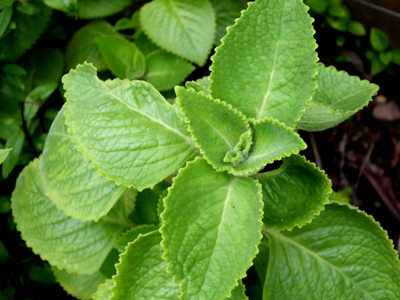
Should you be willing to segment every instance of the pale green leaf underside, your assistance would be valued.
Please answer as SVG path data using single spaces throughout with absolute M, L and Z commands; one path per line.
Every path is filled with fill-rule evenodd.
M 370 300 L 400 299 L 400 266 L 397 254 L 393 249 L 393 244 L 388 239 L 387 234 L 370 216 L 346 205 L 333 204 L 326 205 L 326 209 L 309 224 L 299 229 L 295 228 L 291 231 L 278 232 L 272 229 L 267 231 L 271 243 L 269 264 L 267 277 L 264 287 L 264 300 L 274 299 L 287 300 L 297 299 L 302 300 L 357 300 L 361 299 Z
M 11 200 L 14 219 L 20 232 L 22 237 L 33 251 L 41 256 L 43 260 L 48 260 L 50 264 L 66 271 L 82 274 L 92 274 L 98 270 L 124 228 L 111 220 L 108 222 L 100 220 L 98 223 L 90 222 L 83 223 L 78 220 L 71 219 L 56 208 L 49 198 L 45 196 L 39 172 L 39 160 L 37 159 L 32 162 L 20 173 Z
M 9 153 L 12 149 L 13 148 L 8 148 L 6 149 L 0 149 L 0 164 L 2 164 L 5 160 L 9 154 Z
M 173 282 L 171 275 L 166 272 L 166 262 L 162 259 L 163 249 L 160 244 L 161 240 L 161 234 L 157 231 L 144 235 L 142 235 L 127 247 L 126 252 L 120 256 L 120 264 L 116 265 L 117 275 L 113 277 L 115 284 L 111 289 L 113 296 L 110 300 L 124 300 L 128 299 L 147 300 L 165 300 L 163 299 L 177 300 L 179 295 L 179 290 L 178 285 Z
M 138 238 L 139 234 L 143 235 L 156 230 L 158 229 L 158 226 L 154 225 L 142 225 L 131 229 L 123 234 L 114 246 L 114 248 L 118 250 L 120 253 L 124 253 L 128 244 L 129 243 L 134 241 Z
M 211 68 L 212 72 L 210 77 L 211 83 L 210 87 L 213 97 L 225 101 L 242 112 L 249 118 L 259 120 L 269 117 L 277 120 L 289 127 L 294 126 L 311 95 L 316 86 L 314 77 L 316 73 L 315 64 L 317 57 L 315 51 L 316 45 L 313 35 L 312 20 L 307 13 L 307 8 L 301 0 L 259 0 L 248 4 L 248 8 L 237 21 L 235 25 L 228 28 L 228 34 L 223 38 L 221 46 L 217 48 L 216 53 L 212 58 L 213 62 Z
M 82 154 L 76 149 L 76 144 L 72 142 L 71 136 L 67 131 L 64 114 L 65 108 L 62 108 L 53 122 L 46 140 L 40 163 L 40 171 L 46 194 L 56 206 L 59 209 L 72 218 L 80 219 L 82 222 L 90 220 L 98 220 L 108 212 L 126 189 L 124 186 L 116 186 L 114 182 L 108 181 L 102 176 L 84 160 Z
M 175 171 L 194 154 L 195 148 L 182 118 L 174 108 L 149 84 L 143 81 L 109 81 L 105 83 L 97 78 L 95 67 L 85 64 L 70 72 L 63 79 L 67 100 L 65 113 L 69 131 L 85 159 L 106 178 L 129 187 L 133 186 L 139 189 L 147 188 L 152 186 Z
M 111 296 L 112 298 L 112 293 L 111 288 L 114 284 L 114 280 L 110 279 L 109 279 L 99 286 L 97 291 L 93 296 L 93 300 L 108 300 Z
M 93 294 L 95 294 L 100 284 L 104 283 L 106 278 L 98 271 L 90 275 L 79 275 L 75 273 L 69 273 L 64 270 L 60 270 L 56 267 L 52 267 L 53 273 L 57 281 L 66 292 L 71 295 L 79 299 L 87 300 L 92 299 Z
M 264 217 L 263 221 L 266 227 L 281 230 L 285 229 L 290 230 L 296 226 L 301 227 L 312 220 L 314 216 L 324 209 L 324 205 L 329 202 L 329 195 L 331 192 L 331 183 L 324 172 L 318 169 L 314 164 L 309 162 L 303 157 L 299 155 L 293 155 L 283 159 L 284 164 L 277 170 L 257 175 L 257 178 L 262 186 L 262 190 L 264 205 Z
M 262 211 L 261 190 L 259 184 L 251 178 L 235 177 L 225 173 L 216 172 L 206 161 L 201 158 L 197 158 L 180 171 L 173 183 L 168 195 L 164 200 L 165 211 L 161 216 L 163 225 L 160 230 L 163 236 L 162 245 L 165 251 L 164 257 L 168 265 L 168 272 L 174 276 L 174 281 L 180 284 L 181 300 L 210 299 L 219 300 L 229 296 L 231 291 L 237 284 L 237 280 L 243 278 L 255 255 L 260 238 Z
M 215 17 L 213 9 L 208 0 L 200 0 L 196 1 L 186 0 L 155 0 L 142 7 L 140 14 L 140 21 L 143 29 L 153 42 L 170 52 L 196 63 L 201 66 L 205 63 L 212 46 L 215 30 Z
M 79 17 L 84 19 L 88 19 L 97 18 L 108 16 L 116 13 L 128 6 L 136 0 L 115 0 L 111 1 L 107 0 L 78 0 L 78 7 Z
M 146 62 L 145 57 L 141 51 L 137 48 L 135 44 L 121 37 L 115 36 L 103 36 L 96 39 L 103 58 L 109 68 L 114 75 L 121 78 L 134 79 L 139 78 L 144 75 L 146 68 Z
M 92 63 L 99 70 L 107 70 L 107 64 L 103 59 L 96 39 L 103 36 L 119 36 L 111 24 L 103 20 L 97 20 L 99 21 L 94 21 L 86 25 L 75 32 L 68 44 L 65 54 L 65 69 L 68 71 L 76 66 L 85 62 Z
M 190 73 L 194 71 L 194 66 L 186 61 L 170 53 L 160 50 L 154 51 L 146 57 L 147 69 L 145 74 L 144 79 L 155 87 L 158 91 L 163 91 L 171 89 L 176 85 L 181 83 Z
M 368 104 L 379 89 L 378 85 L 372 84 L 365 80 L 361 80 L 357 77 L 348 75 L 345 71 L 337 71 L 333 66 L 329 67 L 325 67 L 322 63 L 317 63 L 317 70 L 318 71 L 317 80 L 318 87 L 316 90 L 312 101 L 308 102 L 305 110 L 302 115 L 297 127 L 304 130 L 311 131 L 320 131 L 335 126 L 343 121 Z

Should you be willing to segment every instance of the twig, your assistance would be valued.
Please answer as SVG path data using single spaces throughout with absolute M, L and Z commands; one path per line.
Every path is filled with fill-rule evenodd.
M 310 140 L 312 146 L 312 150 L 315 158 L 316 165 L 321 169 L 323 169 L 322 162 L 319 153 L 318 149 L 314 136 L 312 132 L 309 132 Z

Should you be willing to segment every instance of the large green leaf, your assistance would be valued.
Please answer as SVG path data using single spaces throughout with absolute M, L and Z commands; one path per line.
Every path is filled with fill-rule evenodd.
M 262 189 L 264 205 L 264 217 L 263 222 L 267 228 L 275 228 L 279 230 L 286 229 L 290 230 L 295 226 L 301 227 L 312 220 L 314 216 L 324 209 L 324 205 L 328 203 L 331 191 L 331 183 L 324 172 L 318 169 L 314 164 L 309 162 L 303 157 L 299 155 L 293 155 L 283 159 L 284 163 L 279 169 L 257 175 L 256 177 L 262 185 Z
M 57 281 L 66 292 L 71 295 L 79 299 L 87 300 L 92 299 L 92 297 L 96 292 L 100 284 L 104 283 L 106 279 L 101 273 L 97 271 L 90 275 L 79 275 L 75 273 L 69 273 L 64 270 L 60 270 L 56 267 L 52 267 L 53 273 Z
M 120 264 L 116 265 L 117 275 L 113 277 L 115 284 L 111 289 L 113 296 L 109 300 L 124 300 L 128 299 L 159 300 L 169 299 L 174 300 L 178 299 L 179 293 L 179 288 L 173 281 L 171 275 L 166 272 L 166 262 L 162 259 L 163 249 L 160 244 L 161 240 L 161 234 L 157 231 L 144 235 L 140 235 L 134 242 L 129 244 L 125 253 L 120 256 Z
M 87 19 L 98 18 L 108 16 L 116 13 L 138 0 L 115 0 L 111 1 L 107 0 L 78 0 L 78 13 L 80 18 Z
M 204 65 L 212 46 L 215 30 L 215 17 L 213 9 L 209 1 L 205 0 L 192 1 L 190 0 L 153 0 L 142 8 L 140 14 L 141 25 L 143 29 L 153 42 L 170 52 L 194 62 L 200 66 Z
M 31 0 L 28 2 L 41 12 L 30 15 L 16 9 L 14 11 L 12 20 L 17 27 L 0 40 L 0 61 L 15 61 L 27 50 L 32 46 L 44 31 L 50 19 L 52 11 L 50 8 L 45 5 L 39 0 Z
M 126 228 L 119 219 L 110 217 L 94 222 L 83 223 L 68 217 L 56 208 L 49 198 L 45 196 L 39 172 L 39 160 L 35 159 L 20 173 L 11 199 L 14 218 L 22 237 L 33 250 L 52 265 L 70 272 L 81 274 L 92 274 L 98 270 L 121 233 Z
M 145 57 L 141 51 L 137 48 L 135 44 L 123 38 L 116 36 L 104 36 L 97 38 L 97 41 L 100 51 L 104 60 L 111 71 L 116 77 L 131 79 L 139 78 L 144 75 L 146 68 L 146 62 Z
M 216 172 L 204 159 L 198 158 L 192 162 L 188 163 L 185 168 L 181 169 L 164 201 L 165 210 L 162 216 L 162 226 L 160 230 L 163 236 L 162 245 L 165 251 L 164 257 L 168 265 L 168 272 L 174 276 L 174 281 L 180 284 L 181 299 L 221 299 L 230 296 L 231 291 L 237 284 L 238 279 L 245 277 L 245 273 L 257 251 L 257 246 L 261 237 L 260 233 L 262 213 L 261 188 L 257 182 L 250 178 L 232 176 L 226 173 Z
M 308 102 L 305 110 L 302 115 L 297 127 L 304 130 L 311 131 L 320 131 L 335 126 L 349 117 L 367 105 L 372 100 L 372 96 L 376 94 L 379 88 L 376 84 L 372 84 L 365 80 L 361 80 L 357 77 L 348 75 L 345 71 L 337 71 L 333 66 L 329 67 L 325 67 L 322 63 L 318 63 L 317 66 L 318 73 L 317 78 L 318 87 L 313 97 L 313 100 Z
M 299 0 L 292 1 L 280 0 L 259 0 L 252 2 L 233 27 L 228 27 L 228 33 L 212 58 L 213 62 L 211 68 L 212 72 L 210 77 L 211 83 L 210 87 L 213 97 L 225 101 L 244 113 L 249 118 L 259 120 L 269 117 L 275 118 L 288 127 L 294 126 L 316 86 L 314 77 L 316 73 L 315 64 L 317 57 L 315 51 L 316 45 L 313 35 L 312 20 L 307 13 L 307 7 Z
M 397 253 L 393 249 L 393 244 L 388 239 L 387 235 L 374 220 L 363 212 L 344 204 L 333 203 L 326 206 L 325 210 L 309 224 L 299 229 L 295 228 L 291 231 L 278 232 L 272 229 L 266 231 L 271 243 L 267 277 L 264 287 L 264 300 L 274 299 L 323 300 L 351 300 L 368 299 L 383 300 L 400 298 L 400 265 Z
M 175 85 L 179 84 L 195 69 L 193 65 L 175 55 L 166 52 L 161 50 L 157 50 L 159 51 L 154 51 L 147 56 L 146 57 L 147 69 L 144 78 L 147 81 L 160 91 L 172 89 Z
M 64 212 L 68 216 L 79 219 L 83 222 L 90 220 L 98 220 L 108 212 L 126 189 L 124 186 L 116 186 L 114 182 L 105 180 L 106 178 L 98 174 L 96 170 L 90 166 L 89 162 L 85 161 L 82 155 L 76 148 L 76 144 L 72 142 L 71 136 L 67 131 L 64 114 L 65 108 L 62 108 L 55 119 L 47 137 L 40 165 L 41 176 L 45 189 L 46 195 L 50 198 L 57 208 Z
M 111 24 L 103 20 L 97 20 L 99 21 L 94 21 L 86 25 L 75 32 L 68 44 L 65 54 L 65 69 L 68 71 L 74 68 L 79 64 L 86 62 L 91 63 L 99 70 L 103 70 L 107 69 L 107 65 L 103 59 L 97 42 L 97 38 L 105 36 L 119 36 Z
M 67 101 L 66 106 L 66 121 L 74 140 L 78 145 L 78 150 L 82 152 L 85 159 L 103 175 L 107 178 L 129 187 L 133 186 L 140 189 L 152 186 L 175 171 L 195 153 L 195 148 L 181 116 L 150 84 L 142 81 L 124 81 L 118 80 L 103 82 L 96 77 L 96 70 L 92 65 L 85 64 L 78 67 L 63 78 Z

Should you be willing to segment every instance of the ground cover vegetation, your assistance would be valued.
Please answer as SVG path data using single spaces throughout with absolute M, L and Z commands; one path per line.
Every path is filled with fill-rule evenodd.
M 322 131 L 339 124 L 367 105 L 378 90 L 378 86 L 318 62 L 312 22 L 307 6 L 301 0 L 213 1 L 164 0 L 142 1 L 36 0 L 22 1 L 2 0 L 0 4 L 0 49 L 1 139 L 2 184 L 1 209 L 4 214 L 0 247 L 0 263 L 5 266 L 1 272 L 0 299 L 24 299 L 42 297 L 33 290 L 39 285 L 56 290 L 55 281 L 69 294 L 80 299 L 393 299 L 400 298 L 400 263 L 387 234 L 372 217 L 332 195 L 332 184 L 325 173 L 300 154 L 308 147 L 297 131 Z M 6 238 L 6 234 L 18 234 L 37 256 L 15 255 L 21 249 L 28 252 L 24 242 Z

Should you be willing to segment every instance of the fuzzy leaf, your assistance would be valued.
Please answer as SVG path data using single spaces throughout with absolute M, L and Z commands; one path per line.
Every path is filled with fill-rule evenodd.
M 245 287 L 241 281 L 240 280 L 238 285 L 233 289 L 231 293 L 231 297 L 227 298 L 224 299 L 227 300 L 248 300 L 248 298 L 245 294 Z
M 271 241 L 270 254 L 267 277 L 264 287 L 263 300 L 272 299 L 327 300 L 390 299 L 398 299 L 400 295 L 400 265 L 397 254 L 393 249 L 393 244 L 388 239 L 387 234 L 371 217 L 360 211 L 347 205 L 341 205 L 334 203 L 326 206 L 326 209 L 309 224 L 299 229 L 295 228 L 291 231 L 278 232 L 272 229 L 266 231 Z
M 372 84 L 365 80 L 361 80 L 357 77 L 348 75 L 345 71 L 338 71 L 333 67 L 326 67 L 322 64 L 318 62 L 317 67 L 318 72 L 317 79 L 318 87 L 313 97 L 313 100 L 307 103 L 306 109 L 303 113 L 297 127 L 304 130 L 311 131 L 320 131 L 335 126 L 346 119 L 365 106 L 372 100 L 372 96 L 376 94 L 379 88 L 376 84 Z
M 104 60 L 113 74 L 118 77 L 132 79 L 139 78 L 144 75 L 146 68 L 146 62 L 143 53 L 137 48 L 135 44 L 123 38 L 116 36 L 105 36 L 97 38 L 97 41 L 100 51 Z
M 195 152 L 195 148 L 183 120 L 176 110 L 148 83 L 141 81 L 126 81 L 118 80 L 103 82 L 96 77 L 96 70 L 92 65 L 84 64 L 71 72 L 63 78 L 67 101 L 66 106 L 66 122 L 74 140 L 78 145 L 78 150 L 82 152 L 85 158 L 106 178 L 129 187 L 134 186 L 140 190 L 152 186 L 172 173 L 188 160 Z
M 301 227 L 312 220 L 314 216 L 324 209 L 324 205 L 328 203 L 331 191 L 331 183 L 324 172 L 318 169 L 314 164 L 309 162 L 303 157 L 299 155 L 293 155 L 283 159 L 284 164 L 279 169 L 261 174 L 257 174 L 257 178 L 262 186 L 262 190 L 264 205 L 264 217 L 263 222 L 267 228 L 275 228 L 279 230 L 285 229 L 290 230 L 296 226 Z
M 193 65 L 178 57 L 174 55 L 161 50 L 153 52 L 146 57 L 147 69 L 144 79 L 155 87 L 158 91 L 163 91 L 171 89 L 176 85 L 179 84 L 195 69 Z
M 110 279 L 109 279 L 99 286 L 97 291 L 93 296 L 93 300 L 107 300 L 112 297 L 112 293 L 111 288 L 114 284 L 114 280 Z
M 45 196 L 39 173 L 39 160 L 35 159 L 20 173 L 11 199 L 13 215 L 19 231 L 29 247 L 44 260 L 48 260 L 50 264 L 66 271 L 81 274 L 92 274 L 98 270 L 121 233 L 125 228 L 124 224 L 120 224 L 119 219 L 105 218 L 96 223 L 92 222 L 83 223 L 68 217 L 56 208 L 49 198 Z
M 120 253 L 124 253 L 126 250 L 126 248 L 130 242 L 132 242 L 136 240 L 140 234 L 143 235 L 149 233 L 158 229 L 158 226 L 154 225 L 142 225 L 131 229 L 131 230 L 125 232 L 117 242 L 114 246 L 114 248 L 118 250 Z
M 160 230 L 163 236 L 162 245 L 165 251 L 164 257 L 168 265 L 167 271 L 174 276 L 174 282 L 180 283 L 181 299 L 222 299 L 229 296 L 231 291 L 237 284 L 237 280 L 243 278 L 257 251 L 257 246 L 261 238 L 260 232 L 262 213 L 261 189 L 259 184 L 251 178 L 235 177 L 225 173 L 216 172 L 206 161 L 197 157 L 193 162 L 189 162 L 185 168 L 181 169 L 164 201 L 165 210 L 162 216 L 162 226 Z
M 5 149 L 0 149 L 0 164 L 2 164 L 5 160 L 9 154 L 9 152 L 14 148 L 9 148 Z
M 96 272 L 90 275 L 79 275 L 75 273 L 69 273 L 64 270 L 60 270 L 56 267 L 52 267 L 53 273 L 57 281 L 66 292 L 71 295 L 79 299 L 87 300 L 92 299 L 92 297 L 97 290 L 100 284 L 104 283 L 106 279 L 100 272 Z
M 30 15 L 24 13 L 19 10 L 15 9 L 11 21 L 15 23 L 16 29 L 10 32 L 0 40 L 0 61 L 8 60 L 11 61 L 16 61 L 26 50 L 30 49 L 46 28 L 51 16 L 52 10 L 39 0 L 30 0 L 29 3 L 35 6 L 41 12 L 36 14 Z
M 120 256 L 120 264 L 116 265 L 117 271 L 117 275 L 113 277 L 115 284 L 111 289 L 113 296 L 110 300 L 142 299 L 151 300 L 160 300 L 169 299 L 174 300 L 178 299 L 179 293 L 178 286 L 172 281 L 172 276 L 165 271 L 167 266 L 165 262 L 162 258 L 163 250 L 160 244 L 161 240 L 161 234 L 157 231 L 144 235 L 140 235 L 134 242 L 129 244 L 125 253 Z
M 213 9 L 209 1 L 205 0 L 192 1 L 188 0 L 154 0 L 142 7 L 140 14 L 141 25 L 143 29 L 153 42 L 170 52 L 196 63 L 201 66 L 205 64 L 207 58 L 212 46 L 215 30 L 215 17 Z
M 237 21 L 234 26 L 228 28 L 228 33 L 222 41 L 222 45 L 216 49 L 216 54 L 212 57 L 213 63 L 211 67 L 212 72 L 210 77 L 211 83 L 210 89 L 214 98 L 225 101 L 246 115 L 246 117 L 261 120 L 267 117 L 276 119 L 288 127 L 294 126 L 316 86 L 314 78 L 316 73 L 315 64 L 317 57 L 315 51 L 316 45 L 313 35 L 314 31 L 311 24 L 312 20 L 307 13 L 307 8 L 302 1 L 270 0 L 263 1 L 259 0 L 250 3 L 248 8 Z
M 111 24 L 103 20 L 97 20 L 99 21 L 94 21 L 86 25 L 75 32 L 68 44 L 65 54 L 65 67 L 66 71 L 75 68 L 79 64 L 86 62 L 89 63 L 93 63 L 96 68 L 100 70 L 104 70 L 107 69 L 107 64 L 103 59 L 97 42 L 97 38 L 105 36 L 118 36 L 118 34 Z
M 88 19 L 99 18 L 111 15 L 116 13 L 122 10 L 129 5 L 138 0 L 115 0 L 111 1 L 107 0 L 78 0 L 78 9 L 79 17 L 83 19 Z
M 97 221 L 108 212 L 126 189 L 124 186 L 116 186 L 114 182 L 105 180 L 106 178 L 98 174 L 96 170 L 90 166 L 89 162 L 85 161 L 82 155 L 76 148 L 76 144 L 72 142 L 71 136 L 67 131 L 64 114 L 65 108 L 62 108 L 53 122 L 46 140 L 44 149 L 40 164 L 41 177 L 44 185 L 46 194 L 58 208 L 70 217 L 79 219 L 83 222 L 93 220 Z

